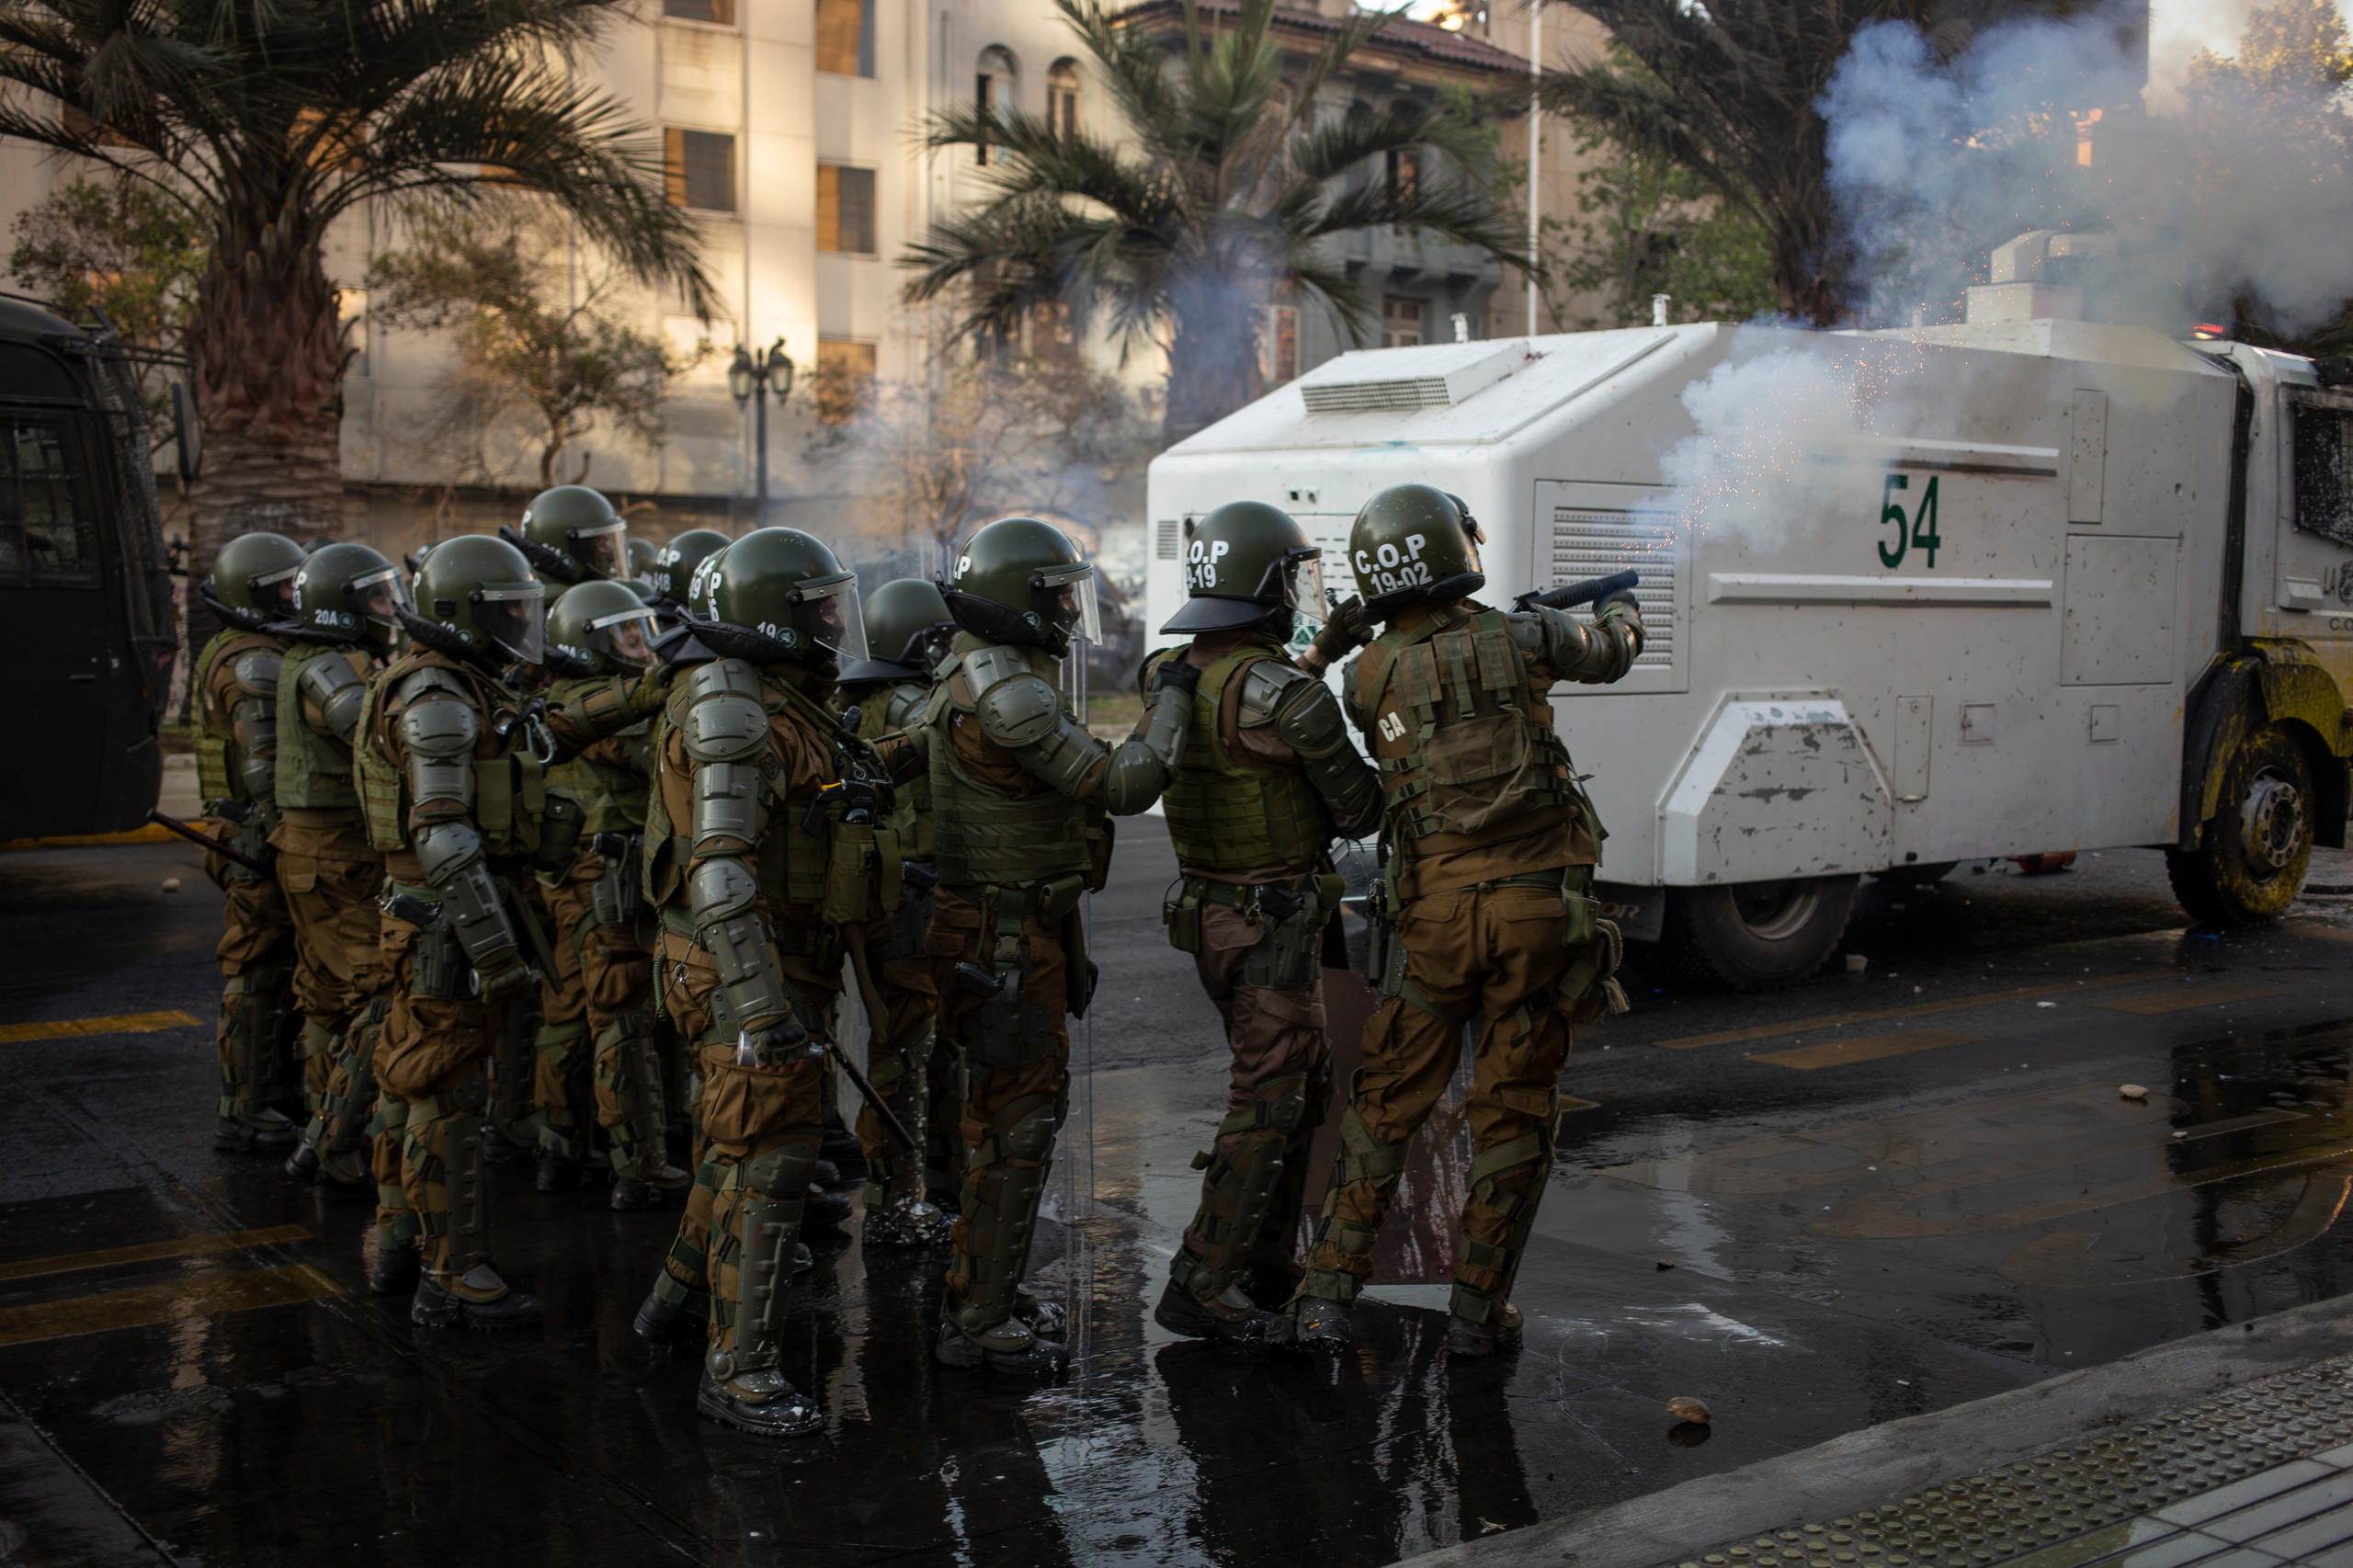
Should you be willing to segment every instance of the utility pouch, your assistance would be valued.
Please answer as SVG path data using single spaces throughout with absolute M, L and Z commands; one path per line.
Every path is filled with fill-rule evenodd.
M 937 876 L 931 876 L 927 881 L 919 885 L 912 874 L 905 874 L 897 908 L 892 913 L 887 957 L 895 960 L 916 960 L 924 958 L 934 900 L 931 889 L 937 885 Z M 904 868 L 904 873 L 911 873 L 917 869 L 910 864 Z
M 1009 979 L 1001 988 L 987 994 L 974 1013 L 969 1047 L 971 1062 L 983 1069 L 1016 1070 L 1051 1053 L 1051 1021 L 1041 1010 L 1029 1004 L 1024 988 Z M 978 966 L 960 966 L 959 985 L 968 985 L 962 971 Z
M 834 822 L 827 833 L 827 864 L 821 917 L 831 925 L 863 925 L 874 912 L 874 881 L 881 864 L 874 826 L 869 823 Z
M 271 813 L 248 805 L 235 819 L 235 846 L 242 854 L 267 866 L 275 865 L 275 851 L 268 843 L 270 824 L 267 819 Z M 254 881 L 269 880 L 265 874 L 233 861 L 226 861 L 225 880 L 231 881 Z
M 573 866 L 585 819 L 585 808 L 575 797 L 561 791 L 546 792 L 540 814 L 539 841 L 529 860 L 533 871 L 543 878 L 559 878 Z
M 1385 917 L 1376 923 L 1376 928 L 1383 933 L 1379 967 L 1375 970 L 1369 962 L 1368 971 L 1377 977 L 1381 994 L 1385 997 L 1402 994 L 1404 987 L 1408 949 Z
M 1197 955 L 1203 950 L 1204 943 L 1202 913 L 1199 894 L 1188 888 L 1178 898 L 1164 903 L 1162 914 L 1171 947 L 1176 951 Z
M 437 905 L 434 919 L 419 927 L 411 953 L 413 994 L 422 998 L 447 1000 L 464 999 L 472 994 L 470 968 L 453 924 Z
M 1573 1026 L 1595 1022 L 1606 1017 L 1630 1011 L 1630 1004 L 1616 976 L 1623 957 L 1622 937 L 1614 921 L 1596 918 L 1594 934 L 1564 973 L 1559 986 L 1562 1012 Z
M 1244 960 L 1240 979 L 1244 984 L 1262 989 L 1298 990 L 1314 983 L 1319 967 L 1322 931 L 1326 915 L 1318 897 L 1289 895 L 1272 888 L 1259 890 L 1258 900 L 1266 929 Z
M 642 837 L 631 835 L 597 834 L 596 848 L 605 860 L 604 870 L 591 888 L 592 919 L 597 926 L 635 925 L 642 905 Z

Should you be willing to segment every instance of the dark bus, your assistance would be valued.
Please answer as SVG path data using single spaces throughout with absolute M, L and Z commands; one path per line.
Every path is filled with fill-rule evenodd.
M 157 800 L 163 766 L 158 730 L 169 692 L 176 640 L 151 455 L 152 445 L 131 355 L 105 330 L 79 327 L 30 301 L 0 295 L 0 839 L 111 833 L 139 826 Z

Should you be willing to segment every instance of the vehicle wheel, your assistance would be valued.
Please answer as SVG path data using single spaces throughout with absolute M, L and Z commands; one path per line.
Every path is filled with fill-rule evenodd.
M 1940 881 L 1957 868 L 1958 862 L 1914 863 L 1891 867 L 1874 874 L 1877 880 L 1905 888 L 1924 888 Z
M 2298 744 L 2280 726 L 2269 725 L 2246 737 L 2227 762 L 2219 807 L 2199 850 L 2167 853 L 2168 876 L 2179 903 L 2195 920 L 2208 925 L 2238 926 L 2265 922 L 2285 913 L 2300 890 L 2309 866 L 2313 841 L 2313 807 L 2317 802 L 2309 764 Z
M 1796 985 L 1815 972 L 1837 948 L 1852 912 L 1860 878 L 1847 876 L 1673 890 L 1667 915 L 1666 942 L 1679 970 L 1693 978 L 1711 979 L 1734 990 L 1755 994 Z

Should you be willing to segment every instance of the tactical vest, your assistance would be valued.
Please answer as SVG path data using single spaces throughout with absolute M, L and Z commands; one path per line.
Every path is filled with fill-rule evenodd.
M 1191 708 L 1189 733 L 1179 774 L 1162 796 L 1165 819 L 1177 861 L 1183 867 L 1218 872 L 1309 868 L 1330 843 L 1335 830 L 1325 804 L 1299 767 L 1255 763 L 1233 755 L 1225 743 L 1238 714 L 1246 669 L 1277 654 L 1265 644 L 1244 643 L 1202 668 Z M 1184 658 L 1184 647 L 1165 655 L 1172 660 Z
M 244 803 L 248 798 L 242 776 L 244 751 L 234 736 L 233 715 L 212 713 L 210 697 L 210 682 L 218 666 L 249 652 L 280 653 L 283 645 L 276 639 L 252 630 L 232 627 L 216 633 L 200 653 L 192 677 L 190 711 L 200 799 L 206 802 L 222 799 Z
M 381 719 L 392 698 L 412 676 L 427 667 L 450 672 L 468 688 L 484 735 L 489 735 L 492 714 L 501 705 L 517 709 L 523 705 L 495 682 L 438 652 L 416 649 L 369 679 L 355 733 L 354 759 L 370 846 L 388 853 L 409 848 L 408 816 L 412 804 L 407 770 L 385 751 Z M 545 800 L 544 768 L 529 748 L 525 726 L 518 724 L 487 754 L 478 741 L 473 759 L 475 799 L 471 820 L 483 840 L 484 853 L 494 858 L 519 858 L 536 850 Z
M 276 765 L 277 799 L 281 808 L 324 810 L 357 810 L 360 803 L 350 749 L 330 736 L 320 734 L 303 716 L 299 677 L 309 664 L 322 658 L 351 659 L 343 648 L 317 643 L 299 643 L 289 649 L 282 665 L 277 697 L 278 750 Z M 368 670 L 359 665 L 358 670 L 364 678 Z
M 1473 603 L 1441 609 L 1410 631 L 1384 631 L 1357 661 L 1356 692 L 1385 794 L 1384 833 L 1392 846 L 1427 853 L 1474 847 L 1524 835 L 1569 816 L 1581 801 L 1566 751 L 1552 727 L 1550 706 L 1534 686 L 1503 614 Z
M 649 738 L 651 723 L 642 722 L 609 737 L 612 741 L 640 750 L 641 767 L 637 770 L 580 756 L 550 767 L 546 778 L 546 788 L 574 797 L 584 808 L 582 833 L 636 834 L 643 829 L 649 807 L 648 759 L 641 752 Z M 568 707 L 587 692 L 608 686 L 608 676 L 558 680 L 546 694 L 550 708 Z
M 779 926 L 810 926 L 821 924 L 820 912 L 826 897 L 831 853 L 824 824 L 814 835 L 803 831 L 811 804 L 819 790 L 804 782 L 789 792 L 778 792 L 776 759 L 765 748 L 755 760 L 767 812 L 767 827 L 755 849 L 755 871 L 761 895 L 782 907 Z M 642 892 L 670 927 L 691 938 L 694 933 L 687 880 L 693 845 L 692 824 L 673 821 L 662 789 L 649 790 L 644 824 L 645 845 Z M 674 686 L 651 736 L 655 767 L 660 767 L 670 731 L 678 727 L 692 695 L 683 676 Z M 780 677 L 759 671 L 762 707 L 771 715 L 789 706 Z M 793 944 L 779 928 L 779 945 L 790 951 L 807 950 Z
M 1050 789 L 1018 799 L 969 773 L 957 753 L 951 727 L 959 717 L 977 727 L 976 700 L 961 669 L 938 683 L 921 720 L 930 731 L 929 778 L 937 867 L 941 882 L 951 887 L 1024 886 L 1081 874 L 1088 886 L 1101 886 L 1097 850 L 1108 838 L 1104 807 L 1084 804 Z M 1035 672 L 1044 654 L 1018 649 Z
M 936 858 L 936 842 L 928 774 L 899 784 L 892 819 L 905 859 L 928 863 Z M 876 690 L 860 709 L 859 737 L 871 743 L 904 724 L 918 723 L 929 694 L 925 687 L 914 682 L 904 682 Z

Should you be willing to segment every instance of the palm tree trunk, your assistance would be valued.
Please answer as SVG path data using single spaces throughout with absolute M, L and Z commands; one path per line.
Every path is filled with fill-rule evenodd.
M 301 540 L 334 537 L 343 527 L 340 457 L 341 379 L 346 355 L 336 292 L 325 276 L 313 238 L 286 223 L 234 211 L 224 215 L 221 240 L 201 283 L 188 338 L 204 433 L 203 472 L 190 488 L 192 572 L 201 577 L 222 541 L 246 532 L 266 529 Z

